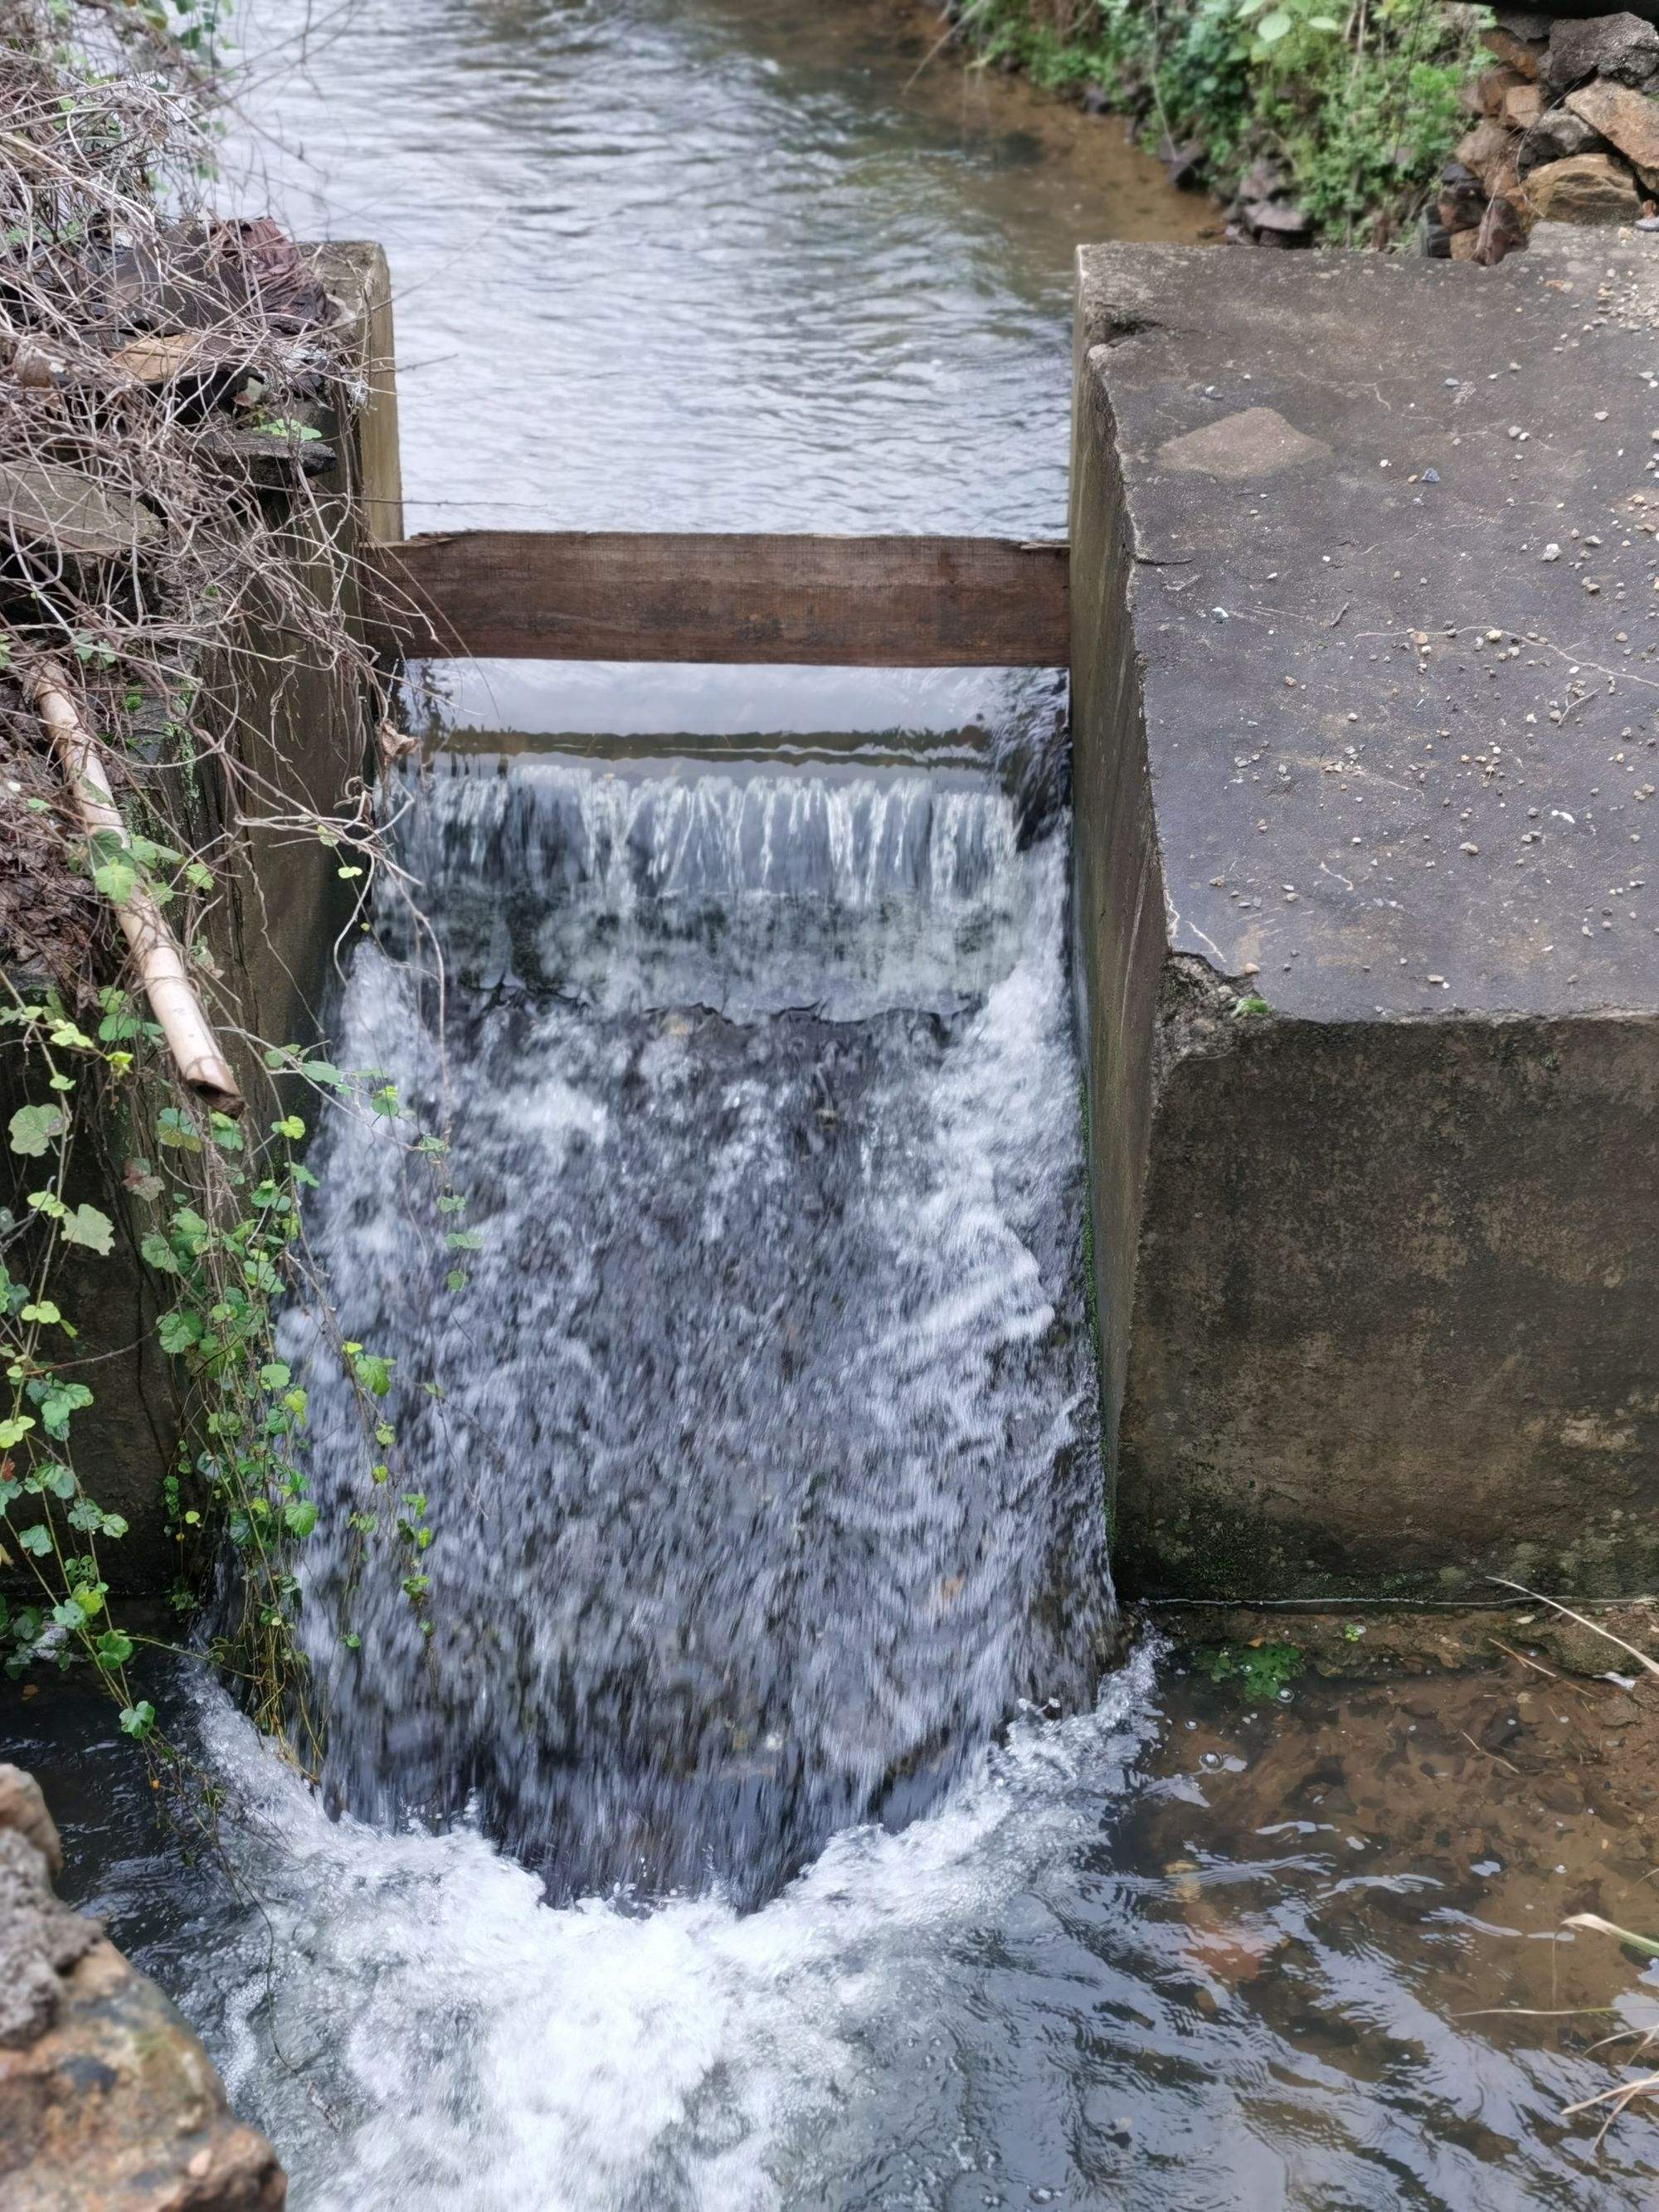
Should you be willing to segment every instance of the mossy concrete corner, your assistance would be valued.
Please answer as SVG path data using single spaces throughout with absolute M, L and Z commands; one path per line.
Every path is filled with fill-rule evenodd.
M 1659 395 L 1646 381 L 1659 312 L 1656 241 L 1542 228 L 1531 253 L 1492 271 L 1357 254 L 1255 257 L 1156 246 L 1086 248 L 1081 258 L 1072 515 L 1078 921 L 1087 1013 L 1094 1243 L 1120 1578 L 1130 1594 L 1234 1599 L 1500 1595 L 1492 1576 L 1606 1596 L 1659 1585 L 1659 895 L 1644 862 L 1659 774 L 1659 594 L 1655 594 Z

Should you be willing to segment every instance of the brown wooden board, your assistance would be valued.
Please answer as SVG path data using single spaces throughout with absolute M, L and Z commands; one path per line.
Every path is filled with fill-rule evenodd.
M 410 658 L 489 658 L 890 666 L 1065 665 L 1069 660 L 1066 546 L 963 538 L 471 532 L 424 536 L 375 548 L 378 625 L 387 643 Z

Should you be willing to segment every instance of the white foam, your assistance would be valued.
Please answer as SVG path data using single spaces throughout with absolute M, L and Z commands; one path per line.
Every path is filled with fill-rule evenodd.
M 216 1691 L 205 1697 L 208 1747 L 237 1805 L 226 1826 L 230 1851 L 262 1909 L 240 1924 L 233 1960 L 204 1950 L 186 2002 L 200 2017 L 234 1985 L 223 2069 L 238 2106 L 270 2129 L 290 2166 L 295 2212 L 617 2212 L 617 2207 L 765 2212 L 784 2202 L 791 2175 L 835 2156 L 832 2138 L 854 2118 L 879 2031 L 901 2019 L 919 2037 L 946 2025 L 929 2012 L 934 1960 L 992 1923 L 1024 1883 L 1094 1832 L 1139 1739 L 1131 1722 L 1147 1710 L 1153 1655 L 1145 1649 L 1109 1684 L 1096 1711 L 1058 1723 L 1021 1723 L 932 1815 L 896 1833 L 866 1829 L 838 1835 L 809 1870 L 763 1910 L 740 1916 L 717 1896 L 671 1899 L 647 1911 L 599 1899 L 552 1910 L 532 1876 L 471 1829 L 390 1836 L 349 1819 L 332 1823 L 298 1778 L 276 1762 Z

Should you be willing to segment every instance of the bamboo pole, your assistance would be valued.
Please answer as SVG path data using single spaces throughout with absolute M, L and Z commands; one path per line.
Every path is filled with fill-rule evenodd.
M 175 935 L 142 879 L 115 905 L 118 920 L 132 951 L 149 1001 L 185 1083 L 211 1110 L 238 1117 L 246 1110 L 246 1101 L 203 1007 Z M 57 668 L 48 661 L 28 673 L 33 702 L 58 753 L 87 836 L 110 835 L 130 849 L 130 837 L 114 798 L 98 741 L 83 724 Z

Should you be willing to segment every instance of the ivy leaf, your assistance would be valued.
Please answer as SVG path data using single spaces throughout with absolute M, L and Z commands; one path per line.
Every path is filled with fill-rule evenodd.
M 151 1734 L 155 1727 L 155 1715 L 154 1705 L 149 1700 L 141 1700 L 137 1704 L 123 1709 L 119 1717 L 119 1723 L 124 1731 L 137 1741 L 143 1741 Z
M 393 1361 L 386 1357 L 360 1352 L 354 1358 L 353 1364 L 357 1381 L 376 1398 L 386 1398 L 390 1389 Z
M 154 1173 L 148 1160 L 135 1157 L 128 1159 L 124 1164 L 123 1179 L 125 1188 L 141 1199 L 153 1200 L 161 1195 L 163 1188 L 161 1178 Z
M 165 1147 L 198 1152 L 202 1149 L 201 1138 L 184 1112 L 178 1108 L 169 1107 L 161 1109 L 157 1117 L 157 1135 L 159 1142 Z
M 202 1326 L 196 1316 L 182 1310 L 175 1310 L 161 1316 L 158 1325 L 158 1339 L 163 1352 L 172 1356 L 181 1356 L 199 1343 L 202 1336 Z
M 140 883 L 139 872 L 130 859 L 119 855 L 100 864 L 93 870 L 93 879 L 97 889 L 118 906 L 125 904 Z
M 44 1157 L 52 1141 L 67 1127 L 67 1118 L 62 1109 L 55 1105 L 27 1105 L 17 1109 L 10 1118 L 9 1131 L 11 1151 L 27 1158 Z
M 59 1441 L 66 1436 L 72 1414 L 94 1402 L 94 1394 L 86 1385 L 77 1382 L 60 1383 L 55 1385 L 41 1400 L 41 1417 L 47 1434 Z
M 44 1523 L 36 1523 L 18 1532 L 18 1541 L 23 1549 L 33 1557 L 43 1557 L 52 1550 L 52 1538 L 49 1528 Z
M 149 1266 L 161 1273 L 176 1275 L 179 1271 L 178 1261 L 167 1238 L 153 1231 L 143 1237 L 140 1247 L 141 1256 Z
M 285 1510 L 284 1519 L 289 1534 L 301 1540 L 310 1535 L 317 1524 L 319 1511 L 314 1502 L 307 1499 L 289 1501 Z
M 110 1630 L 100 1634 L 94 1646 L 99 1664 L 106 1668 L 119 1668 L 131 1657 L 133 1649 L 131 1639 L 120 1631 Z
M 9 1450 L 37 1425 L 33 1416 L 21 1415 L 0 1420 L 0 1449 Z
M 66 1243 L 88 1249 L 101 1255 L 107 1255 L 112 1249 L 113 1225 L 109 1218 L 97 1209 L 83 1202 L 64 1218 L 60 1225 L 60 1233 Z

